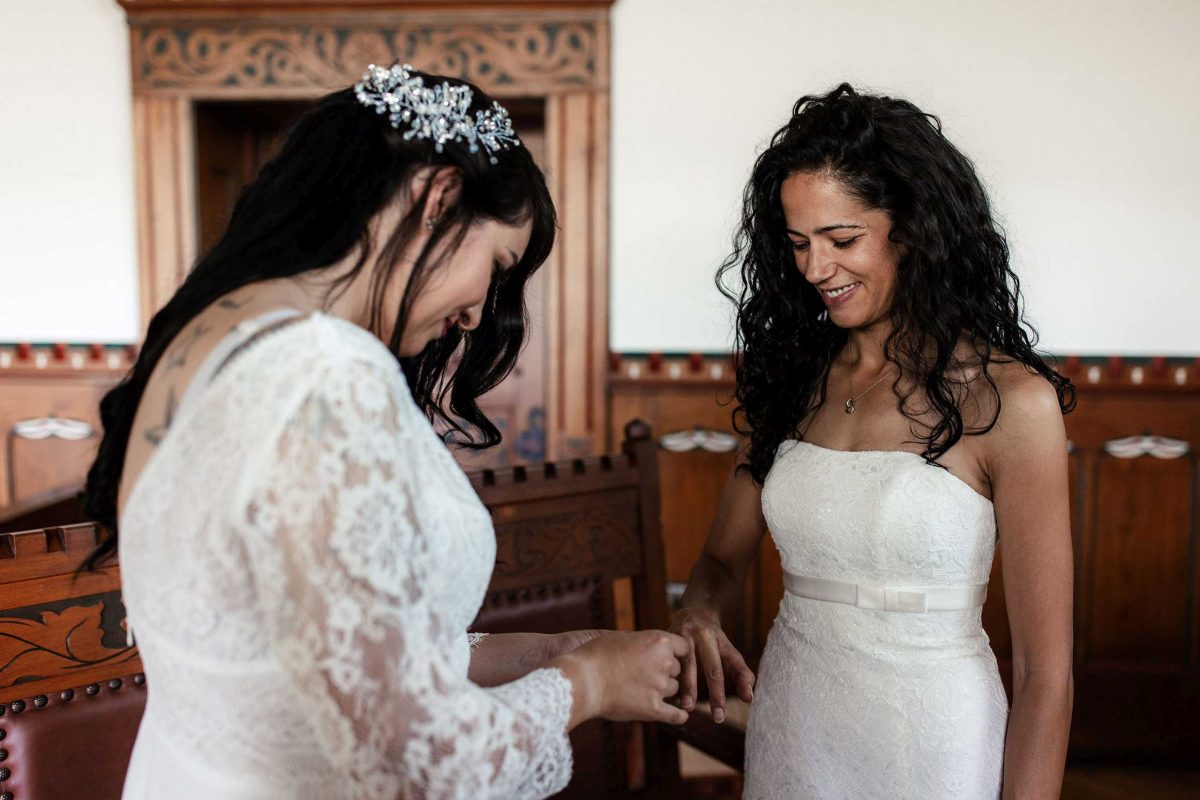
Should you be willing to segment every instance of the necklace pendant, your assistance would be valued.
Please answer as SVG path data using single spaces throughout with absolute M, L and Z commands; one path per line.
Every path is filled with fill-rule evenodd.
M 846 401 L 844 408 L 846 414 L 853 414 L 856 408 L 854 401 L 852 398 Z

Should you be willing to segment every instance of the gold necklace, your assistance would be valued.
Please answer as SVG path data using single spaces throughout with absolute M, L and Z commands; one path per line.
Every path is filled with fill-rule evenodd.
M 881 383 L 886 376 L 889 370 L 885 370 L 884 374 L 874 383 L 870 387 L 859 394 L 855 398 L 853 389 L 852 378 L 849 380 L 850 386 L 850 397 L 845 401 L 844 409 L 846 414 L 853 414 L 856 409 L 856 400 L 860 399 Z

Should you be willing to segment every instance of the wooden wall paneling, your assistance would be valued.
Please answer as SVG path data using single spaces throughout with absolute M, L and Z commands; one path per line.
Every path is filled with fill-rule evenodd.
M 1095 526 L 1095 504 L 1088 501 L 1095 492 L 1094 480 L 1097 451 L 1093 449 L 1082 449 L 1076 444 L 1071 458 L 1076 467 L 1070 484 L 1075 493 L 1072 503 L 1072 529 L 1074 558 L 1073 631 L 1073 668 L 1078 680 L 1082 653 L 1085 645 L 1085 627 L 1083 623 L 1086 613 L 1085 600 L 1089 593 L 1090 581 L 1086 566 L 1091 560 L 1092 539 L 1089 533 Z
M 1188 707 L 1200 710 L 1200 465 L 1197 465 L 1193 478 L 1193 492 L 1190 512 L 1191 518 L 1188 588 L 1188 608 L 1190 616 L 1190 624 L 1189 629 L 1190 645 L 1187 662 L 1197 677 L 1195 684 L 1195 696 Z
M 1192 516 L 1195 458 L 1160 460 L 1148 457 L 1127 460 L 1103 455 L 1096 462 L 1096 526 L 1090 533 L 1093 543 L 1088 564 L 1088 593 L 1084 603 L 1089 615 L 1084 623 L 1085 646 L 1081 655 L 1087 664 L 1118 663 L 1147 665 L 1181 665 L 1189 659 L 1190 613 L 1188 587 L 1194 523 Z
M 1195 513 L 1196 469 L 1195 456 L 1165 461 L 1144 457 L 1132 460 L 1117 459 L 1100 452 L 1093 460 L 1092 512 L 1084 570 L 1076 676 L 1076 720 L 1071 741 L 1074 752 L 1083 757 L 1121 756 L 1172 762 L 1200 759 L 1200 666 L 1191 658 L 1196 646 L 1194 638 Z
M 60 343 L 49 345 L 22 343 L 14 346 L 0 345 L 0 509 L 70 487 L 78 489 L 91 462 L 101 433 L 98 409 L 99 399 L 118 381 L 131 364 L 132 350 L 93 344 L 85 346 Z
M 662 496 L 662 520 L 668 582 L 685 582 L 701 551 L 717 508 L 720 492 L 733 464 L 734 453 L 714 453 L 697 449 L 684 452 L 660 450 L 658 461 L 661 486 L 670 487 Z M 677 431 L 699 428 L 732 433 L 729 411 L 718 403 L 718 391 L 710 386 L 681 387 L 670 393 L 630 385 L 616 379 L 611 390 L 609 442 L 620 442 L 624 424 L 633 419 L 642 419 L 649 423 L 658 436 Z
M 196 190 L 196 225 L 198 232 L 198 255 L 206 253 L 226 230 L 234 205 L 242 190 L 259 172 L 266 162 L 278 152 L 289 129 L 312 104 L 304 101 L 263 101 L 259 102 L 201 102 L 193 104 Z
M 0 507 L 68 486 L 80 485 L 92 460 L 101 430 L 98 409 L 99 400 L 112 384 L 114 379 L 79 373 L 66 373 L 58 375 L 5 376 L 0 395 L 0 432 L 4 436 L 3 451 L 0 455 Z M 46 418 L 85 423 L 94 432 L 85 439 L 65 439 L 54 436 L 43 438 L 27 438 L 17 435 L 14 427 L 18 422 Z
M 587 288 L 585 297 L 588 365 L 586 376 L 587 382 L 582 400 L 586 405 L 586 426 L 593 450 L 607 452 L 605 438 L 608 425 L 607 380 L 607 359 L 609 344 L 609 283 L 610 155 L 609 151 L 610 95 L 606 92 L 592 92 L 589 99 L 589 207 Z M 608 29 L 606 25 L 600 32 L 601 48 L 608 50 Z
M 194 124 L 192 104 L 187 97 L 140 94 L 135 92 L 133 103 L 134 113 L 135 163 L 140 285 L 141 289 L 140 306 L 144 328 L 152 315 L 168 300 L 185 276 L 196 256 L 197 240 L 197 223 L 195 211 Z
M 1069 437 L 1076 446 L 1073 509 L 1077 554 L 1076 589 L 1076 699 L 1070 751 L 1076 759 L 1116 758 L 1172 762 L 1200 758 L 1200 665 L 1195 656 L 1200 635 L 1196 624 L 1195 585 L 1196 563 L 1195 447 L 1200 443 L 1200 405 L 1196 401 L 1196 372 L 1190 365 L 1131 367 L 1113 358 L 1105 365 L 1077 368 L 1071 376 L 1079 383 L 1080 405 L 1066 420 Z M 1149 456 L 1120 460 L 1104 451 L 1107 442 L 1145 433 L 1189 441 L 1194 453 L 1182 459 L 1160 460 Z
M 562 174 L 565 157 L 565 145 L 560 134 L 565 126 L 563 104 L 554 98 L 547 98 L 545 110 L 545 160 L 542 164 L 549 190 L 559 215 L 559 236 L 547 261 L 541 269 L 545 274 L 544 289 L 546 293 L 545 317 L 547 332 L 546 344 L 550 363 L 555 364 L 560 360 L 565 349 L 564 337 L 565 315 L 563 304 L 566 265 L 562 238 L 563 224 L 561 198 L 564 188 Z M 563 376 L 552 372 L 546 394 L 546 440 L 548 457 L 552 458 L 563 452 L 562 442 L 566 399 L 566 389 Z
M 622 425 L 632 419 L 641 418 L 651 422 L 657 435 L 698 428 L 733 434 L 732 407 L 729 403 L 729 389 L 705 383 L 683 381 L 658 384 L 642 384 L 617 376 L 610 378 L 610 412 L 609 443 L 620 443 Z
M 547 166 L 559 220 L 560 237 L 552 264 L 554 277 L 547 287 L 552 294 L 550 358 L 558 367 L 549 410 L 550 451 L 559 457 L 570 458 L 592 454 L 603 446 L 605 413 L 604 368 L 607 349 L 607 297 L 596 293 L 596 282 L 607 283 L 607 269 L 594 260 L 606 250 L 596 248 L 595 238 L 607 238 L 607 205 L 597 206 L 597 194 L 607 195 L 607 154 L 596 150 L 597 133 L 594 122 L 597 101 L 606 107 L 608 98 L 598 100 L 589 93 L 578 92 L 553 96 L 547 99 L 547 131 L 551 146 Z M 603 163 L 594 163 L 603 154 Z

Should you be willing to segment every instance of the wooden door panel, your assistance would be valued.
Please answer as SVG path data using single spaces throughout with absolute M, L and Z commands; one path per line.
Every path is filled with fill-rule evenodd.
M 1189 657 L 1188 591 L 1195 464 L 1193 457 L 1165 460 L 1146 457 L 1125 460 L 1104 455 L 1097 460 L 1095 483 L 1095 524 L 1087 565 L 1083 656 L 1088 663 L 1106 662 L 1133 665 L 1182 665 Z

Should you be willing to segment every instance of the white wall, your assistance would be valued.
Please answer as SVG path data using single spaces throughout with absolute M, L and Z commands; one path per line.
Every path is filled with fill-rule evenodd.
M 787 0 L 619 0 L 614 7 L 612 344 L 615 350 L 727 350 L 731 341 L 727 307 L 712 286 L 712 273 L 728 248 L 734 215 L 753 157 L 801 93 L 824 91 L 842 79 L 902 95 L 942 117 L 948 133 L 977 163 L 1010 234 L 1030 313 L 1050 351 L 1077 353 L 1200 354 L 1200 327 L 1194 319 L 1200 284 L 1190 233 L 1200 217 L 1200 47 L 1200 2 L 1164 0 L 912 0 L 908 2 Z M 138 336 L 131 118 L 126 27 L 116 0 L 2 0 L 0 9 L 0 341 L 126 341 Z
M 906 97 L 942 118 L 948 137 L 973 158 L 1008 231 L 1031 319 L 1042 333 L 1042 348 L 1058 353 L 1189 354 L 1200 352 L 1200 279 L 1195 232 L 1200 210 L 1200 3 L 1188 0 L 915 0 L 909 2 L 788 0 L 618 0 L 613 17 L 612 347 L 619 351 L 727 350 L 731 342 L 730 316 L 711 283 L 714 270 L 728 250 L 735 214 L 753 159 L 801 94 L 824 92 L 841 81 Z
M 123 12 L 114 0 L 2 0 L 0 10 L 0 341 L 130 342 L 138 337 L 137 287 L 131 105 L 128 42 Z

